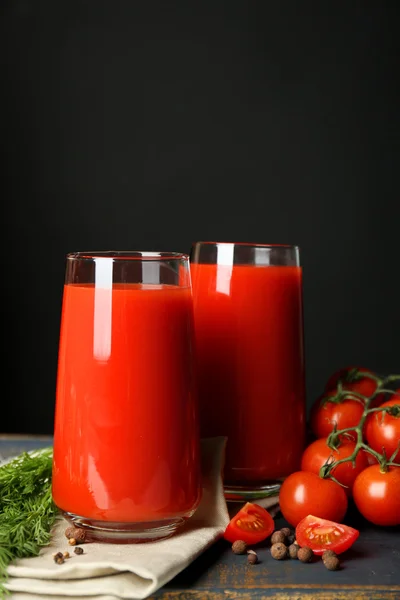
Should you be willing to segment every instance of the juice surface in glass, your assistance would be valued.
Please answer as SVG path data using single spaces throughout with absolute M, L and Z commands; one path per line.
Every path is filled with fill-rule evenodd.
M 198 504 L 200 497 L 198 430 L 190 335 L 194 326 L 191 288 L 174 285 L 114 284 L 108 289 L 89 284 L 65 284 L 62 310 L 54 438 L 53 499 L 60 509 L 88 519 L 123 523 L 160 521 L 170 518 L 191 514 Z
M 203 436 L 225 435 L 228 439 L 224 478 L 225 486 L 261 487 L 272 481 L 280 480 L 299 468 L 301 455 L 304 446 L 305 412 L 302 294 L 302 271 L 300 266 L 261 266 L 249 264 L 204 264 L 191 262 L 191 270 L 194 301 L 196 345 L 199 383 L 199 401 L 201 432 Z

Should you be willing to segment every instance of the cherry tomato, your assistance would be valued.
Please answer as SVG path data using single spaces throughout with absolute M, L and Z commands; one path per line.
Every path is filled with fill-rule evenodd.
M 275 526 L 273 518 L 267 510 L 260 506 L 252 503 L 246 503 L 230 521 L 224 533 L 224 538 L 228 541 L 232 543 L 237 540 L 242 540 L 249 544 L 256 544 L 264 540 L 271 535 L 274 530 Z
M 398 452 L 395 455 L 393 460 L 397 462 L 400 460 L 400 416 L 396 417 L 386 413 L 376 412 L 369 415 L 366 422 L 365 432 L 365 436 L 370 447 L 377 452 L 382 454 L 384 449 L 387 459 L 393 456 L 397 448 Z M 396 394 L 391 399 L 383 403 L 380 407 L 388 407 L 396 405 L 400 405 L 400 395 Z
M 323 402 L 323 398 L 326 398 L 326 394 L 316 399 L 312 407 L 310 414 L 310 426 L 314 434 L 318 438 L 325 438 L 331 433 L 336 422 L 337 429 L 342 429 L 356 427 L 360 420 L 364 410 L 364 406 L 362 402 L 356 400 L 346 399 L 338 403 L 329 401 Z M 335 395 L 331 391 L 328 395 Z
M 340 369 L 331 375 L 326 384 L 325 391 L 336 391 L 339 381 L 342 383 L 343 389 L 360 393 L 364 396 L 369 397 L 374 393 L 378 385 L 376 381 L 368 376 L 357 379 L 356 377 L 365 373 L 371 375 L 375 375 L 375 373 L 369 369 L 353 366 Z M 352 371 L 357 371 L 357 374 L 352 375 Z
M 361 472 L 357 477 L 353 486 L 353 496 L 355 504 L 360 513 L 369 521 L 375 525 L 386 526 L 391 526 L 400 525 L 400 467 L 389 466 L 387 472 L 382 472 L 380 465 L 373 465 Z
M 296 531 L 296 539 L 300 547 L 307 546 L 317 555 L 322 555 L 325 550 L 331 550 L 340 555 L 352 546 L 359 536 L 359 531 L 346 525 L 329 520 L 316 517 L 312 515 L 308 515 L 297 524 Z
M 318 475 L 322 466 L 329 460 L 336 461 L 351 456 L 356 446 L 355 442 L 348 440 L 343 440 L 336 450 L 332 450 L 326 443 L 326 438 L 321 438 L 311 443 L 303 452 L 301 463 L 301 470 L 312 472 Z M 345 486 L 344 490 L 350 497 L 353 484 L 355 479 L 360 472 L 368 466 L 368 459 L 366 453 L 360 450 L 357 454 L 354 467 L 351 461 L 344 462 L 333 469 L 331 473 L 339 482 Z
M 346 494 L 343 488 L 338 484 L 331 480 L 321 478 L 314 473 L 303 471 L 297 471 L 288 476 L 281 485 L 279 496 L 280 511 L 284 517 L 292 526 L 296 526 L 303 518 L 310 514 L 323 518 L 338 522 L 342 520 L 347 510 L 348 502 Z

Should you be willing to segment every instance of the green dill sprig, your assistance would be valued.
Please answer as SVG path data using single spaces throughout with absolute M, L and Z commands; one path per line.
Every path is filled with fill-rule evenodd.
M 2 585 L 7 579 L 7 567 L 14 559 L 35 556 L 39 554 L 41 548 L 50 542 L 51 530 L 58 513 L 58 508 L 53 504 L 51 489 L 52 461 L 53 451 L 51 447 L 45 449 L 22 454 L 9 462 L 0 466 L 0 593 L 5 591 Z

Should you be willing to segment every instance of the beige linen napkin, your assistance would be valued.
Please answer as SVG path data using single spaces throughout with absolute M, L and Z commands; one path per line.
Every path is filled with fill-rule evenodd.
M 75 555 L 68 544 L 64 534 L 67 522 L 61 517 L 55 525 L 50 545 L 43 549 L 38 557 L 21 559 L 9 566 L 7 587 L 13 600 L 63 600 L 67 597 L 98 600 L 142 599 L 148 597 L 164 585 L 187 566 L 222 535 L 229 520 L 229 515 L 224 497 L 221 474 L 224 460 L 226 439 L 221 437 L 202 440 L 202 460 L 203 494 L 201 502 L 197 510 L 180 531 L 171 538 L 157 542 L 136 544 L 109 544 L 89 543 L 82 545 L 85 554 Z M 53 561 L 54 552 L 69 550 L 71 557 L 60 566 Z M 268 507 L 276 503 L 276 497 L 267 500 Z

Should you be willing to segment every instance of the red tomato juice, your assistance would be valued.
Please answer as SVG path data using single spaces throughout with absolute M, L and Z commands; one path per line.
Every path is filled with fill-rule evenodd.
M 225 483 L 245 486 L 283 478 L 299 468 L 305 435 L 305 410 L 302 297 L 302 267 L 282 266 L 222 265 L 191 263 L 191 269 L 194 303 L 196 343 L 199 384 L 199 401 L 201 432 L 204 437 L 220 435 L 228 436 L 225 472 Z
M 152 521 L 187 515 L 197 506 L 200 498 L 200 475 L 198 465 L 198 429 L 194 383 L 192 370 L 191 337 L 193 315 L 191 289 L 168 285 L 114 284 L 113 289 L 99 289 L 91 285 L 67 284 L 64 289 L 61 326 L 54 439 L 53 498 L 59 508 L 73 514 L 97 520 L 119 522 L 137 522 Z

